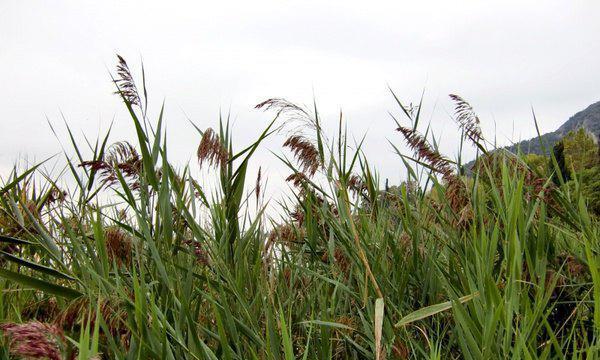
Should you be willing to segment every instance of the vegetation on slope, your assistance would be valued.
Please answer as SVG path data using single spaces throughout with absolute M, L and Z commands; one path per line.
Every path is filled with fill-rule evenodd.
M 570 118 L 556 130 L 528 140 L 521 141 L 505 148 L 508 151 L 514 154 L 521 152 L 525 154 L 531 154 L 547 156 L 547 150 L 551 148 L 559 142 L 570 133 L 583 129 L 593 136 L 596 141 L 600 138 L 600 101 L 590 105 L 585 109 L 577 113 Z M 464 166 L 469 170 L 474 164 L 474 160 Z

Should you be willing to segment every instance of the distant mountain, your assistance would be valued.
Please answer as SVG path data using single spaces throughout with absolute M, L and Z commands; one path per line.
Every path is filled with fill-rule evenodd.
M 541 138 L 548 150 L 571 130 L 576 130 L 582 127 L 594 135 L 596 139 L 600 139 L 600 101 L 590 105 L 585 109 L 577 113 L 570 118 L 554 132 L 543 134 Z M 530 139 L 522 141 L 510 146 L 504 148 L 516 154 L 518 148 L 524 153 L 544 154 L 538 137 Z M 464 166 L 469 169 L 474 165 L 474 160 Z

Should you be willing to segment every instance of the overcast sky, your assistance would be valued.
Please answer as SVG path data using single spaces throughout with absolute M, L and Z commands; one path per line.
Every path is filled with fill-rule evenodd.
M 4 176 L 18 157 L 39 160 L 61 151 L 61 144 L 68 147 L 61 112 L 77 135 L 94 138 L 114 120 L 113 141 L 134 139 L 131 124 L 119 99 L 115 96 L 108 72 L 114 70 L 116 52 L 124 56 L 136 72 L 142 58 L 147 72 L 153 114 L 164 99 L 172 160 L 181 164 L 192 160 L 199 138 L 187 120 L 187 116 L 202 127 L 216 126 L 219 112 L 231 111 L 236 141 L 240 147 L 257 135 L 271 117 L 252 109 L 254 104 L 271 97 L 283 97 L 298 103 L 311 104 L 314 95 L 328 128 L 335 128 L 342 108 L 350 130 L 357 138 L 367 133 L 365 151 L 382 176 L 398 182 L 403 177 L 402 165 L 387 142 L 403 142 L 387 112 L 399 113 L 386 87 L 390 85 L 404 102 L 416 101 L 425 89 L 424 115 L 441 139 L 443 149 L 453 156 L 458 148 L 458 133 L 450 118 L 453 108 L 446 94 L 458 93 L 471 102 L 482 119 L 484 133 L 504 144 L 536 134 L 530 110 L 534 107 L 543 132 L 554 130 L 575 112 L 600 99 L 600 1 L 439 1 L 238 1 L 20 1 L 0 0 L 0 175 Z M 281 153 L 282 137 L 272 139 L 256 159 L 270 175 L 274 192 L 284 185 L 278 179 L 287 173 L 270 151 Z M 54 138 L 46 118 L 59 129 L 59 139 Z

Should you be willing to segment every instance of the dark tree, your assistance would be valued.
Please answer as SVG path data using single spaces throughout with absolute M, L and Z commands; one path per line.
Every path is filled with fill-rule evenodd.
M 571 177 L 570 175 L 570 171 L 567 166 L 564 151 L 564 145 L 563 141 L 559 141 L 554 145 L 553 150 L 553 155 L 556 160 L 558 167 L 558 172 L 554 171 L 553 180 L 555 184 L 559 185 L 560 181 L 558 176 L 562 177 L 563 182 L 569 181 Z M 549 169 L 555 168 L 551 161 L 549 165 Z

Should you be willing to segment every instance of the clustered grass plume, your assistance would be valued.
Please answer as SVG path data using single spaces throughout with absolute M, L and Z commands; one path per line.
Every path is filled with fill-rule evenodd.
M 94 311 L 98 311 L 105 325 L 101 331 L 103 336 L 112 336 L 118 339 L 122 346 L 130 347 L 130 329 L 126 326 L 127 322 L 128 314 L 124 305 L 124 300 L 114 297 L 95 299 L 97 308 L 92 307 L 89 299 L 83 297 L 71 302 L 69 305 L 56 314 L 53 320 L 54 326 L 67 331 L 81 330 L 87 327 L 93 328 L 98 320 Z
M 306 109 L 285 99 L 277 98 L 272 98 L 256 105 L 255 108 L 265 111 L 275 111 L 276 118 L 283 118 L 284 120 L 278 128 L 278 132 L 285 132 L 288 136 L 282 147 L 287 147 L 292 153 L 297 162 L 298 167 L 293 169 L 293 173 L 286 178 L 286 182 L 291 182 L 295 187 L 299 187 L 310 178 L 314 176 L 319 169 L 324 167 L 322 145 L 322 133 L 320 128 L 316 111 L 314 115 L 310 114 Z M 307 130 L 316 132 L 318 145 L 307 136 Z
M 480 126 L 480 121 L 478 115 L 474 111 L 472 107 L 468 102 L 458 95 L 450 94 L 450 98 L 455 102 L 455 119 L 468 138 L 475 144 L 480 144 L 481 140 L 483 140 L 482 134 Z
M 228 154 L 226 149 L 219 136 L 212 128 L 208 128 L 202 135 L 202 138 L 197 150 L 197 158 L 201 166 L 205 162 L 212 166 L 224 166 L 228 159 Z
M 293 174 L 289 175 L 286 179 L 287 182 L 291 182 L 295 187 L 301 187 L 308 179 L 306 175 L 302 172 L 294 172 Z
M 259 201 L 261 193 L 261 189 L 262 183 L 261 184 L 262 176 L 262 167 L 259 167 L 258 174 L 257 172 L 257 177 L 255 185 L 255 193 L 257 204 Z
M 420 134 L 415 130 L 402 126 L 398 126 L 397 131 L 401 132 L 410 148 L 415 151 L 419 159 L 425 161 L 431 170 L 442 175 L 442 179 L 446 182 L 446 197 L 452 210 L 458 215 L 458 224 L 465 224 L 471 219 L 471 212 L 469 208 L 469 201 L 468 192 L 463 181 L 454 170 L 449 160 L 440 154 L 437 150 L 433 149 L 425 137 Z
M 420 134 L 414 129 L 402 126 L 398 126 L 397 131 L 401 132 L 410 148 L 415 151 L 419 159 L 425 160 L 430 167 L 430 169 L 438 173 L 447 178 L 451 177 L 453 174 L 453 170 L 448 159 L 447 159 L 436 150 L 432 148 L 426 138 Z
M 283 146 L 289 148 L 293 153 L 299 164 L 300 168 L 304 174 L 308 175 L 309 177 L 314 175 L 320 166 L 318 151 L 314 145 L 306 138 L 300 135 L 292 135 L 284 142 Z
M 86 161 L 82 161 L 79 166 L 88 168 L 93 171 L 98 172 L 104 184 L 109 186 L 118 183 L 118 171 L 126 178 L 129 179 L 131 188 L 136 189 L 140 186 L 139 178 L 142 168 L 142 161 L 140 156 L 134 146 L 124 141 L 115 143 L 109 147 L 108 152 L 101 159 Z
M 361 194 L 367 190 L 367 186 L 364 183 L 360 176 L 356 174 L 352 174 L 349 179 L 348 182 L 348 186 L 350 190 L 357 194 Z
M 118 88 L 117 94 L 121 94 L 124 98 L 128 102 L 132 105 L 140 106 L 141 102 L 137 87 L 130 69 L 127 63 L 123 57 L 117 54 L 118 59 L 117 70 L 117 77 L 114 81 Z
M 312 123 L 309 113 L 301 107 L 285 99 L 279 98 L 272 98 L 264 101 L 256 105 L 254 109 L 260 109 L 264 111 L 276 111 L 277 117 L 285 115 L 288 121 L 300 121 L 304 123 Z
M 183 243 L 191 248 L 198 264 L 204 266 L 208 266 L 209 264 L 209 260 L 208 255 L 206 251 L 200 242 L 191 240 L 184 240 Z
M 463 137 L 478 148 L 478 159 L 470 171 L 440 152 L 432 128 L 419 122 L 425 106 L 406 106 L 392 93 L 409 124 L 403 125 L 394 117 L 398 132 L 389 139 L 406 171 L 406 180 L 398 185 L 382 180 L 359 144 L 350 144 L 344 118 L 340 113 L 338 133 L 327 139 L 316 105 L 311 111 L 284 99 L 272 98 L 256 106 L 272 118 L 255 140 L 238 148 L 227 120 L 198 131 L 197 166 L 169 163 L 162 108 L 155 123 L 146 109 L 146 87 L 137 87 L 131 67 L 119 56 L 115 86 L 135 126 L 136 142 L 110 142 L 110 133 L 82 147 L 68 127 L 74 151 L 65 153 L 66 168 L 55 174 L 39 164 L 4 175 L 0 189 L 0 325 L 1 338 L 0 357 L 29 359 L 251 359 L 264 360 L 377 359 L 597 359 L 600 351 L 600 219 L 591 199 L 595 169 L 570 167 L 569 177 L 556 176 L 569 167 L 574 155 L 562 156 L 576 145 L 570 142 L 534 163 L 524 156 L 486 148 L 478 117 L 466 100 L 452 94 L 456 123 Z M 282 136 L 282 153 L 292 153 L 291 159 L 277 155 L 290 170 L 288 196 L 271 200 L 267 180 L 273 177 L 255 163 L 255 155 L 267 137 Z
M 57 203 L 61 203 L 65 200 L 68 195 L 66 191 L 61 189 L 56 186 L 53 186 L 49 193 L 46 202 L 49 206 L 50 205 Z
M 133 255 L 133 240 L 124 230 L 118 227 L 110 227 L 106 229 L 104 234 L 108 258 L 111 262 L 115 262 L 121 266 L 130 266 Z
M 61 329 L 53 325 L 33 321 L 21 324 L 10 323 L 0 324 L 0 330 L 3 336 L 6 340 L 11 355 L 27 359 L 36 359 L 63 360 L 63 349 L 66 345 L 66 340 Z

